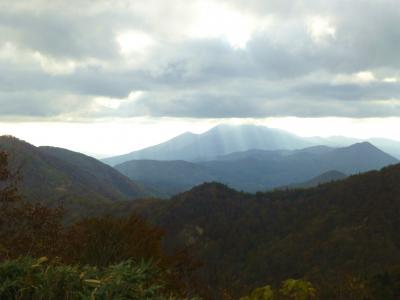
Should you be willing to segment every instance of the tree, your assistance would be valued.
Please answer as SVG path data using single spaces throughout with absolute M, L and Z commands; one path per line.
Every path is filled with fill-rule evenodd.
M 310 282 L 305 280 L 299 279 L 287 279 L 287 280 L 283 282 L 280 291 L 281 294 L 289 299 L 298 300 L 307 300 L 316 299 L 316 290 Z
M 0 216 L 0 262 L 21 257 L 47 257 L 51 260 L 58 258 L 61 265 L 68 268 L 65 264 L 80 266 L 85 265 L 103 269 L 113 265 L 119 265 L 129 261 L 145 261 L 152 262 L 163 279 L 163 290 L 185 297 L 193 293 L 192 282 L 192 274 L 197 265 L 185 251 L 180 251 L 172 255 L 166 255 L 162 248 L 163 231 L 151 225 L 137 215 L 132 215 L 128 218 L 99 217 L 82 220 L 68 227 L 63 225 L 63 210 L 46 207 L 40 204 L 29 203 L 23 200 L 18 193 L 15 177 L 9 170 L 7 153 L 0 152 L 0 203 L 1 207 Z
M 8 164 L 8 154 L 5 152 L 0 152 L 0 260 L 19 257 L 23 255 L 40 256 L 56 256 L 62 247 L 63 239 L 63 233 L 62 218 L 63 214 L 62 209 L 52 209 L 39 204 L 26 203 L 19 194 L 17 188 L 18 176 L 10 172 Z
M 272 289 L 270 285 L 269 285 L 253 290 L 250 295 L 240 298 L 240 300 L 279 300 L 283 299 L 298 300 L 310 300 L 317 299 L 316 294 L 316 290 L 311 283 L 305 280 L 299 279 L 286 279 L 282 284 L 282 288 L 276 291 Z
M 66 261 L 73 263 L 80 263 L 95 266 L 107 266 L 111 264 L 118 263 L 127 259 L 147 259 L 151 258 L 158 261 L 163 258 L 163 253 L 161 245 L 161 240 L 163 236 L 163 231 L 149 224 L 137 215 L 132 215 L 128 218 L 124 218 L 102 217 L 85 219 L 74 224 L 67 230 L 67 237 L 68 241 L 63 255 Z
M 384 300 L 393 300 L 400 299 L 400 266 L 396 266 L 389 270 L 378 274 L 374 276 L 368 281 L 368 285 L 372 293 L 373 299 Z

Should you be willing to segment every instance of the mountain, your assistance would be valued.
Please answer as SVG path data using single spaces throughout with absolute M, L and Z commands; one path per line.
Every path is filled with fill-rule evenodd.
M 346 174 L 353 174 L 359 172 L 363 172 L 375 169 L 378 169 L 384 166 L 392 164 L 396 164 L 398 160 L 384 152 L 368 142 L 360 142 L 362 143 L 357 143 L 350 146 L 336 149 L 325 153 L 320 156 L 324 161 L 325 165 L 333 167 L 330 169 L 335 169 Z
M 236 152 L 225 155 L 220 156 L 215 160 L 222 161 L 234 161 L 244 159 L 249 159 L 266 160 L 277 159 L 279 160 L 283 158 L 298 154 L 303 154 L 308 153 L 312 155 L 318 155 L 330 152 L 335 149 L 327 146 L 313 146 L 302 149 L 296 150 L 276 150 L 272 151 L 255 149 L 240 152 Z
M 201 165 L 206 167 L 217 177 L 219 181 L 228 185 L 234 188 L 250 192 L 260 191 L 270 189 L 295 182 L 303 182 L 330 170 L 336 170 L 348 175 L 381 168 L 387 165 L 394 164 L 398 162 L 395 158 L 385 153 L 369 143 L 365 142 L 342 148 L 317 147 L 313 147 L 292 151 L 279 151 L 272 153 L 269 151 L 249 151 L 249 153 L 230 154 L 228 158 L 241 156 L 241 158 L 236 160 L 225 160 L 202 162 Z
M 318 185 L 334 181 L 341 180 L 347 177 L 347 175 L 343 173 L 338 171 L 332 170 L 333 171 L 328 171 L 311 179 L 304 182 L 292 184 L 285 187 L 283 188 L 309 188 L 318 186 Z
M 21 177 L 20 184 L 23 195 L 30 201 L 39 201 L 51 204 L 62 202 L 67 204 L 80 202 L 83 206 L 92 203 L 125 200 L 136 198 L 146 195 L 146 191 L 141 187 L 111 167 L 95 159 L 82 154 L 59 148 L 49 147 L 37 147 L 10 136 L 0 136 L 0 150 L 6 150 L 9 154 L 10 164 L 13 171 L 19 170 Z
M 286 278 L 306 278 L 314 283 L 321 292 L 318 299 L 364 299 L 344 296 L 345 291 L 352 282 L 362 282 L 400 265 L 400 236 L 397 231 L 400 226 L 400 165 L 394 165 L 383 169 L 349 177 L 343 180 L 325 184 L 311 189 L 291 190 L 252 194 L 238 192 L 218 183 L 207 183 L 174 197 L 169 201 L 152 201 L 134 208 L 139 214 L 166 230 L 166 246 L 172 249 L 182 245 L 190 248 L 193 255 L 203 262 L 204 266 L 200 273 L 206 285 L 215 291 L 225 288 L 236 291 L 235 300 L 254 287 L 269 284 L 276 285 Z
M 102 161 L 113 166 L 130 160 L 140 160 L 144 159 L 151 160 L 173 160 L 200 161 L 212 159 L 218 156 L 234 152 L 255 149 L 275 150 L 280 149 L 298 149 L 313 145 L 313 144 L 301 138 L 282 130 L 272 129 L 263 126 L 245 125 L 238 126 L 230 125 L 219 125 L 202 134 L 185 133 L 170 140 L 164 143 L 137 151 L 124 155 L 108 158 Z
M 325 137 L 327 138 L 319 137 L 315 137 L 307 138 L 305 139 L 311 143 L 322 145 L 326 145 L 332 147 L 342 147 L 349 146 L 356 143 L 369 142 L 375 146 L 400 160 L 400 142 L 398 141 L 382 138 L 370 138 L 365 140 L 347 137 L 337 136 L 333 136 L 331 137 Z
M 264 126 L 246 125 L 219 125 L 202 134 L 195 134 L 188 132 L 178 136 L 166 142 L 160 144 L 127 154 L 103 159 L 103 162 L 113 166 L 132 160 L 182 160 L 195 162 L 215 159 L 220 156 L 235 152 L 240 152 L 250 150 L 291 150 L 314 146 L 323 145 L 331 147 L 345 147 L 357 143 L 368 141 L 384 151 L 400 159 L 400 142 L 381 138 L 373 138 L 366 140 L 337 136 L 322 138 L 324 137 L 300 137 L 285 131 L 276 129 L 272 129 Z
M 372 139 L 368 139 L 368 141 L 375 145 L 379 148 L 384 150 L 384 151 L 397 158 L 398 159 L 400 159 L 400 142 L 398 141 L 394 141 L 389 139 L 379 138 L 370 138 Z
M 348 175 L 381 168 L 398 162 L 395 158 L 383 152 L 371 144 L 364 142 L 341 148 L 333 148 L 325 146 L 315 146 L 297 150 L 277 150 L 273 151 L 263 150 L 254 150 L 232 153 L 227 155 L 219 156 L 214 160 L 194 163 L 184 162 L 131 161 L 116 166 L 116 169 L 133 180 L 149 186 L 154 190 L 161 190 L 160 195 L 172 195 L 178 192 L 182 192 L 198 184 L 209 181 L 218 181 L 237 189 L 249 192 L 263 191 L 292 184 L 298 182 L 305 182 L 325 172 L 335 170 Z

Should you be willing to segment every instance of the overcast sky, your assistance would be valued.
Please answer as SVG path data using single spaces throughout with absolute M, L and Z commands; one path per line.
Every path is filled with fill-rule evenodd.
M 400 139 L 396 124 L 400 129 L 400 12 L 398 0 L 307 0 L 220 0 L 216 1 L 152 0 L 95 0 L 0 0 L 0 133 L 14 134 L 37 144 L 51 144 L 91 153 L 121 153 L 159 142 L 187 130 L 201 132 L 216 124 L 228 121 L 253 122 L 284 128 L 303 135 L 322 135 L 339 134 L 361 136 L 377 135 Z

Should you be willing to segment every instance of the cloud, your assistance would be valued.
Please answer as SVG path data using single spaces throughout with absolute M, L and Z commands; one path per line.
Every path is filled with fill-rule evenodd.
M 64 116 L 65 121 L 74 116 L 68 112 L 75 112 L 86 111 L 90 106 L 91 100 L 71 95 L 61 95 L 57 92 L 34 92 L 30 91 L 29 93 L 23 92 L 0 92 L 0 117 L 27 118 L 37 117 L 40 118 L 51 118 L 56 119 L 57 117 Z
M 400 112 L 399 102 L 400 32 L 397 26 L 400 14 L 395 0 L 374 1 L 268 0 L 192 1 L 172 0 L 165 3 L 159 0 L 150 0 L 139 3 L 126 0 L 106 1 L 73 0 L 68 2 L 40 0 L 8 2 L 0 0 L 0 118 L 22 117 L 96 120 L 100 118 L 127 118 L 135 116 L 209 118 L 260 118 L 271 116 L 317 117 L 321 116 L 372 117 L 398 116 Z

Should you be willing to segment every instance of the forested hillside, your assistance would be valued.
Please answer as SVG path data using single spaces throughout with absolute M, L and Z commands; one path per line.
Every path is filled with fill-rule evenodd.
M 147 206 L 143 203 L 136 209 L 144 216 L 156 224 L 166 229 L 167 234 L 165 242 L 169 249 L 181 244 L 191 247 L 194 255 L 204 261 L 204 267 L 201 272 L 203 280 L 213 289 L 224 287 L 232 291 L 236 296 L 253 287 L 268 284 L 276 285 L 286 278 L 307 278 L 316 284 L 321 292 L 321 299 L 365 299 L 363 298 L 340 298 L 340 294 L 346 289 L 352 280 L 365 282 L 383 273 L 392 271 L 396 266 L 400 266 L 400 237 L 398 233 L 400 226 L 400 164 L 382 169 L 351 177 L 345 180 L 322 185 L 316 188 L 252 194 L 240 193 L 217 183 L 204 184 L 173 198 L 168 202 L 150 202 Z
M 0 300 L 400 300 L 400 0 L 115 0 L 0 0 Z
M 357 175 L 309 189 L 290 189 L 254 194 L 235 191 L 220 183 L 205 183 L 168 200 L 152 199 L 96 202 L 96 209 L 81 207 L 77 216 L 93 216 L 65 226 L 61 211 L 23 201 L 11 181 L 11 188 L 3 184 L 0 192 L 2 209 L 0 226 L 1 242 L 0 261 L 21 256 L 47 257 L 51 259 L 47 268 L 54 268 L 54 257 L 61 257 L 63 264 L 73 267 L 78 272 L 84 264 L 100 267 L 102 271 L 97 275 L 98 287 L 110 288 L 102 278 L 109 266 L 112 270 L 131 264 L 130 259 L 141 260 L 154 260 L 165 285 L 160 294 L 166 289 L 175 295 L 200 295 L 205 299 L 238 299 L 242 296 L 274 291 L 277 296 L 269 299 L 299 299 L 294 296 L 284 296 L 290 287 L 307 288 L 313 296 L 305 299 L 399 299 L 400 239 L 398 233 L 400 226 L 400 165 L 394 165 L 383 169 Z M 19 282 L 29 274 L 29 259 L 9 262 L 21 269 L 21 277 L 13 278 Z M 75 154 L 58 150 L 44 149 L 48 152 L 55 151 L 71 163 L 76 160 Z M 22 144 L 36 157 L 52 162 L 29 145 Z M 7 183 L 12 176 L 1 168 L 0 180 Z M 41 273 L 37 280 L 55 283 Z M 158 281 L 149 275 L 149 284 Z M 6 156 L 1 155 L 0 164 L 4 164 Z M 31 170 L 42 170 L 40 163 Z M 24 285 L 17 285 L 18 289 L 25 290 Z M 82 168 L 90 168 L 81 161 Z M 0 269 L 8 266 L 0 263 Z M 41 181 L 39 187 L 47 186 Z M 56 266 L 54 272 L 61 271 Z
M 195 293 L 199 290 L 191 274 L 197 265 L 183 249 L 168 254 L 163 250 L 161 242 L 164 234 L 161 229 L 153 226 L 138 216 L 133 214 L 125 218 L 101 217 L 85 219 L 66 225 L 64 211 L 58 208 L 50 208 L 38 203 L 27 202 L 19 193 L 14 175 L 10 172 L 7 153 L 0 151 L 0 299 L 15 300 L 28 300 L 39 299 L 43 300 L 122 299 L 173 300 L 195 298 Z
M 5 150 L 9 155 L 10 169 L 19 176 L 19 190 L 27 200 L 34 202 L 42 202 L 56 206 L 61 204 L 75 209 L 94 207 L 99 203 L 121 200 L 132 200 L 149 194 L 145 189 L 114 169 L 91 157 L 64 149 L 49 147 L 36 147 L 23 141 L 10 136 L 1 136 L 0 141 L 0 151 Z

